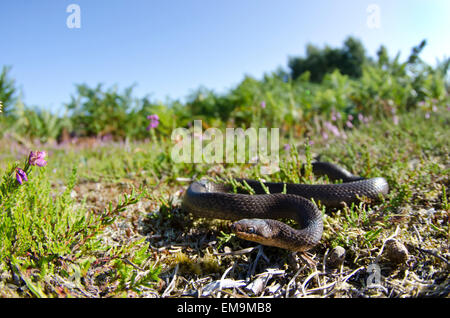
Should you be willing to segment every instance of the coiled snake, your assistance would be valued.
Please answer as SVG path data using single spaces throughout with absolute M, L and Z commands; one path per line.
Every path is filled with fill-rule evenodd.
M 305 251 L 313 247 L 320 241 L 323 230 L 322 213 L 310 199 L 329 207 L 339 207 L 344 201 L 347 205 L 358 201 L 362 197 L 375 200 L 388 193 L 389 189 L 387 181 L 381 177 L 366 179 L 352 174 L 339 166 L 325 162 L 313 162 L 312 166 L 314 174 L 321 175 L 326 174 L 332 180 L 343 180 L 341 184 L 293 184 L 269 182 L 263 183 L 271 194 L 267 194 L 260 181 L 245 179 L 235 179 L 241 182 L 245 180 L 257 195 L 253 195 L 238 193 L 229 193 L 232 187 L 221 184 L 202 180 L 191 183 L 182 200 L 182 209 L 199 217 L 235 220 L 239 220 L 231 225 L 231 229 L 238 237 L 265 245 L 274 246 L 295 251 Z M 282 222 L 274 219 L 291 218 L 298 222 L 300 229 L 295 229 Z

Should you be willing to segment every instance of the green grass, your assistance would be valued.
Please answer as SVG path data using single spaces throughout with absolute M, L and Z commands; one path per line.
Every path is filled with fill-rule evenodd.
M 3 139 L 0 149 L 4 154 L 1 173 L 5 175 L 0 212 L 0 295 L 8 297 L 78 297 L 161 296 L 167 289 L 175 271 L 179 279 L 167 295 L 176 296 L 190 295 L 212 280 L 220 279 L 228 267 L 235 266 L 227 277 L 238 280 L 247 277 L 254 265 L 254 274 L 263 273 L 269 268 L 284 270 L 284 275 L 271 277 L 266 287 L 281 284 L 278 293 L 265 292 L 267 296 L 308 295 L 407 297 L 429 295 L 441 296 L 448 292 L 449 232 L 448 224 L 449 210 L 448 190 L 449 180 L 449 134 L 450 112 L 442 107 L 428 119 L 421 110 L 400 115 L 398 125 L 394 125 L 391 118 L 380 119 L 347 131 L 347 138 L 322 139 L 318 130 L 310 134 L 312 145 L 303 138 L 291 138 L 291 151 L 281 151 L 281 171 L 264 178 L 276 181 L 317 183 L 325 180 L 311 175 L 308 168 L 303 176 L 298 168 L 319 154 L 323 160 L 340 164 L 352 172 L 367 177 L 384 176 L 388 181 L 391 189 L 389 194 L 380 204 L 372 205 L 364 202 L 343 208 L 324 212 L 324 233 L 321 242 L 306 256 L 292 256 L 286 251 L 274 248 L 265 248 L 266 261 L 262 258 L 255 264 L 255 254 L 225 255 L 229 248 L 234 251 L 255 245 L 230 235 L 227 221 L 195 219 L 179 211 L 180 196 L 189 183 L 182 179 L 206 176 L 259 177 L 259 165 L 241 164 L 237 165 L 175 164 L 170 159 L 171 139 L 159 137 L 151 142 L 105 143 L 87 147 L 41 145 L 36 147 L 49 152 L 48 165 L 43 168 L 35 168 L 25 185 L 12 187 L 15 181 L 10 169 L 23 161 L 29 149 L 13 140 Z M 409 260 L 402 264 L 394 264 L 381 253 L 385 240 L 392 235 L 409 249 Z M 338 270 L 322 269 L 324 256 L 335 246 L 343 246 L 347 252 L 344 265 Z M 386 293 L 381 290 L 365 288 L 366 267 L 375 262 L 380 265 Z M 305 279 L 313 273 L 317 273 L 302 289 Z M 245 290 L 230 290 L 230 294 L 239 295 Z M 346 280 L 337 290 L 336 281 Z M 304 257 L 314 260 L 305 264 Z M 256 296 L 248 292 L 245 296 Z
M 158 280 L 159 267 L 155 267 L 137 281 L 130 264 L 141 265 L 148 257 L 147 246 L 144 238 L 123 246 L 117 247 L 103 244 L 99 236 L 106 227 L 110 226 L 127 207 L 139 201 L 145 192 L 139 193 L 123 194 L 116 203 L 110 202 L 101 212 L 89 211 L 72 199 L 71 194 L 77 181 L 77 169 L 73 169 L 70 178 L 66 181 L 65 186 L 56 189 L 51 186 L 47 168 L 41 168 L 28 176 L 29 181 L 20 186 L 13 180 L 9 188 L 3 187 L 0 230 L 2 234 L 0 238 L 0 262 L 3 270 L 9 267 L 11 276 L 21 280 L 29 288 L 26 294 L 44 298 L 48 291 L 42 286 L 57 277 L 63 280 L 85 276 L 96 260 L 98 253 L 105 254 L 111 262 L 110 266 L 118 272 L 112 279 L 121 281 L 116 291 L 118 293 L 126 288 L 133 288 L 137 284 L 147 284 Z M 67 291 L 54 289 L 49 295 L 65 295 Z

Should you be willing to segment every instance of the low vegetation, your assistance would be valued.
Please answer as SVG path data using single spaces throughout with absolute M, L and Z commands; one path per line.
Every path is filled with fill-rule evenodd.
M 385 49 L 380 47 L 377 61 L 366 57 L 354 39 L 349 39 L 342 49 L 310 48 L 306 57 L 290 60 L 290 70 L 273 72 L 258 80 L 248 76 L 231 91 L 222 95 L 201 88 L 185 102 L 172 101 L 167 104 L 132 97 L 132 87 L 121 93 L 116 89 L 78 85 L 64 117 L 24 105 L 16 95 L 14 83 L 5 67 L 0 78 L 0 96 L 2 100 L 0 154 L 0 295 L 4 297 L 319 297 L 388 297 L 449 296 L 449 272 L 449 139 L 450 109 L 447 80 L 449 60 L 433 68 L 420 61 L 419 54 L 425 43 L 415 47 L 406 62 L 389 58 Z M 363 177 L 383 176 L 389 181 L 390 193 L 378 204 L 361 203 L 332 210 L 323 210 L 324 234 L 318 246 L 303 254 L 270 247 L 262 248 L 229 234 L 229 221 L 198 219 L 179 210 L 182 195 L 191 180 L 205 176 L 261 178 L 276 181 L 311 183 L 330 182 L 325 178 L 301 173 L 301 166 L 318 157 L 322 160 L 336 163 Z M 175 163 L 170 156 L 172 147 L 171 132 L 176 127 L 191 128 L 193 119 L 201 119 L 205 127 L 280 127 L 280 171 L 261 177 L 261 162 L 237 164 Z M 314 62 L 320 58 L 325 64 L 333 56 L 342 56 L 356 45 L 361 58 L 353 70 L 347 60 L 318 69 Z M 334 258 L 338 249 L 346 251 L 342 263 Z

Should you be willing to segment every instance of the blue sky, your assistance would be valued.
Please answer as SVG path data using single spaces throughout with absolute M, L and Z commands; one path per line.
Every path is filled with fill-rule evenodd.
M 134 95 L 139 98 L 148 94 L 155 100 L 183 98 L 201 85 L 221 93 L 233 87 L 247 74 L 260 78 L 264 72 L 274 71 L 278 66 L 286 67 L 288 56 L 304 55 L 306 44 L 340 46 L 349 34 L 361 39 L 369 54 L 373 56 L 382 43 L 386 46 L 391 56 L 400 51 L 405 59 L 412 47 L 425 38 L 429 41 L 421 57 L 431 64 L 450 56 L 450 0 L 381 0 L 324 0 L 312 1 L 288 0 L 50 0 L 0 1 L 0 28 L 1 32 L 0 65 L 12 65 L 11 75 L 22 92 L 24 103 L 58 111 L 75 91 L 75 83 L 86 83 L 91 86 L 102 83 L 107 87 L 117 84 L 120 89 L 136 84 Z M 71 29 L 66 26 L 67 16 L 66 7 L 71 4 L 79 4 L 81 11 L 81 29 Z M 367 23 L 370 13 L 366 10 L 370 4 L 376 4 L 380 10 L 380 28 L 370 28 Z

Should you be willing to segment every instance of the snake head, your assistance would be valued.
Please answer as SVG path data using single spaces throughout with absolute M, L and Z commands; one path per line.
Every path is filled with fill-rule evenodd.
M 272 227 L 270 223 L 271 220 L 259 219 L 243 219 L 236 222 L 231 225 L 231 229 L 235 235 L 243 239 L 259 243 L 265 245 L 273 245 L 273 237 L 276 232 Z
M 285 248 L 294 251 L 305 251 L 315 246 L 320 239 L 322 234 L 322 222 L 306 229 L 295 230 L 286 224 L 277 220 L 267 219 L 242 219 L 232 224 L 231 229 L 237 237 L 250 241 L 256 242 L 263 245 Z

